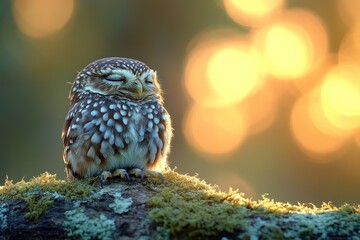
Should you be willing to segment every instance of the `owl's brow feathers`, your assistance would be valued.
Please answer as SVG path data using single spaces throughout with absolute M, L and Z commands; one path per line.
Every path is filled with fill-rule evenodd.
M 86 66 L 79 74 L 86 74 L 90 76 L 96 74 L 104 74 L 104 71 L 108 70 L 109 71 L 116 69 L 123 69 L 130 70 L 134 75 L 139 76 L 143 74 L 145 72 L 151 70 L 147 65 L 139 61 L 131 59 L 123 58 L 117 58 L 113 57 L 115 58 L 106 58 L 100 59 Z

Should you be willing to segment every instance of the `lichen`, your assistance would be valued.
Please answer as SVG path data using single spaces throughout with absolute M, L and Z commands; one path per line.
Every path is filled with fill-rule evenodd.
M 114 235 L 116 231 L 116 227 L 114 219 L 108 219 L 105 215 L 101 214 L 97 217 L 88 217 L 85 213 L 84 207 L 74 206 L 74 209 L 65 212 L 65 219 L 63 223 L 64 228 L 67 233 L 68 237 L 76 237 L 84 240 L 93 239 L 114 239 Z
M 56 179 L 56 176 L 46 172 L 34 178 L 27 182 L 23 180 L 14 184 L 12 180 L 6 179 L 4 185 L 0 189 L 0 201 L 20 199 L 27 203 L 27 211 L 24 216 L 30 220 L 36 220 L 43 214 L 47 212 L 49 208 L 53 203 L 54 199 L 60 196 L 67 197 L 71 199 L 79 199 L 90 195 L 93 191 L 93 187 L 87 183 L 91 180 L 81 181 L 76 180 L 72 181 L 60 180 Z
M 7 211 L 5 207 L 5 204 L 4 203 L 0 203 L 0 230 L 2 230 L 6 229 L 7 225 L 7 216 L 5 214 Z
M 112 203 L 108 206 L 113 209 L 115 213 L 120 214 L 124 213 L 130 210 L 129 209 L 129 208 L 132 204 L 132 199 L 130 198 L 124 198 L 122 197 L 120 192 L 113 194 L 114 198 L 115 198 L 113 203 Z
M 63 225 L 68 237 L 76 237 L 82 239 L 113 239 L 115 234 L 116 230 L 115 220 L 107 218 L 104 214 L 99 214 L 90 210 L 88 211 L 83 207 L 79 201 L 74 203 L 73 210 L 65 211 L 65 218 Z M 115 183 L 111 186 L 106 186 L 97 191 L 90 195 L 87 199 L 89 202 L 97 200 L 105 195 L 113 197 L 113 201 L 107 206 L 110 208 L 117 214 L 122 214 L 128 211 L 132 203 L 132 199 L 123 197 L 122 192 L 125 188 L 119 183 Z
M 114 199 L 113 201 L 109 206 L 115 213 L 120 214 L 124 213 L 129 211 L 129 207 L 131 206 L 133 202 L 131 198 L 125 198 L 123 197 L 121 192 L 124 190 L 122 186 L 120 185 L 116 186 L 118 187 L 105 187 L 101 189 L 98 193 L 94 194 L 94 196 L 95 198 L 100 195 L 107 194 L 113 197 Z
M 351 236 L 360 236 L 360 206 L 351 206 L 346 204 L 339 208 L 329 203 L 325 203 L 319 208 L 312 204 L 302 204 L 294 205 L 287 203 L 277 202 L 264 195 L 261 200 L 255 201 L 245 198 L 243 194 L 236 191 L 221 192 L 218 187 L 209 185 L 195 177 L 185 176 L 169 170 L 163 174 L 166 180 L 163 184 L 148 183 L 148 187 L 156 191 L 147 204 L 150 209 L 149 217 L 158 224 L 158 230 L 171 237 L 200 238 L 211 236 L 223 236 L 223 234 L 234 234 L 240 239 L 301 239 L 307 237 L 322 239 Z

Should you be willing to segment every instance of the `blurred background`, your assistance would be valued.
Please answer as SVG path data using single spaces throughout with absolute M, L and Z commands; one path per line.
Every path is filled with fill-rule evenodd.
M 13 0 L 0 2 L 0 151 L 0 179 L 2 184 L 7 175 L 14 180 L 28 179 L 45 171 L 58 174 L 61 179 L 65 176 L 60 135 L 68 108 L 68 92 L 77 72 L 95 59 L 112 56 L 120 56 L 139 59 L 158 71 L 165 94 L 165 104 L 173 119 L 175 135 L 169 160 L 172 168 L 176 166 L 179 173 L 199 174 L 199 177 L 226 190 L 230 187 L 236 188 L 256 200 L 266 193 L 277 200 L 293 203 L 310 202 L 317 204 L 330 201 L 336 204 L 360 203 L 360 18 L 360 0 L 323 1 L 303 0 L 171 0 L 133 1 L 59 0 Z

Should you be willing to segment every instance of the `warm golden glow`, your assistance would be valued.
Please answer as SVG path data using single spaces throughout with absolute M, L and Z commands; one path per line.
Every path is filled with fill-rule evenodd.
M 328 39 L 325 27 L 320 19 L 314 14 L 308 11 L 300 10 L 291 10 L 286 12 L 275 22 L 265 29 L 258 31 L 255 41 L 255 45 L 260 49 L 264 56 L 265 62 L 267 66 L 269 74 L 277 78 L 287 80 L 293 80 L 304 76 L 316 67 L 318 63 L 322 61 L 328 50 Z
M 70 18 L 72 14 L 74 5 L 73 0 L 13 0 L 13 10 L 15 19 L 18 26 L 21 30 L 25 34 L 30 37 L 37 38 L 44 37 L 54 33 L 58 31 L 67 23 Z
M 285 79 L 301 77 L 309 71 L 310 67 L 310 62 L 312 55 L 312 47 L 306 34 L 306 33 L 296 26 L 289 23 L 278 23 L 270 27 L 266 35 L 264 53 L 268 61 L 270 69 L 269 70 L 271 74 L 277 77 Z
M 292 110 L 291 117 L 291 128 L 295 138 L 301 147 L 307 152 L 311 154 L 327 154 L 332 153 L 340 149 L 344 142 L 344 138 L 337 136 L 327 134 L 320 130 L 314 123 L 309 113 L 309 108 L 314 102 L 310 101 L 309 96 L 303 95 L 295 104 Z M 318 161 L 328 161 L 325 159 L 332 159 L 330 158 L 325 158 Z
M 321 97 L 321 86 L 317 87 L 305 96 L 305 97 L 307 101 L 307 106 L 310 118 L 313 123 L 315 127 L 325 134 L 330 135 L 336 137 L 345 138 L 349 136 L 350 132 L 348 131 L 344 131 L 344 129 L 340 129 L 332 124 L 330 120 L 328 118 L 324 110 L 323 103 Z
M 227 12 L 230 17 L 236 22 L 242 25 L 251 26 L 255 27 L 263 24 L 271 17 L 278 13 L 282 8 L 284 4 L 284 0 L 253 0 L 249 1 L 245 0 L 224 0 L 224 5 Z
M 303 36 L 307 38 L 309 42 L 308 49 L 311 53 L 309 58 L 309 62 L 310 70 L 312 70 L 327 56 L 328 52 L 328 47 L 329 47 L 327 30 L 324 24 L 322 19 L 314 13 L 310 11 L 299 9 L 291 10 L 284 13 L 282 17 L 282 21 L 286 21 L 290 22 L 300 28 L 304 32 Z
M 347 34 L 342 40 L 339 51 L 338 56 L 339 60 L 339 64 L 358 64 L 360 61 L 360 23 L 349 32 Z
M 237 189 L 241 192 L 244 193 L 246 197 L 255 197 L 255 189 L 250 185 L 248 181 L 247 181 L 237 174 L 234 173 L 229 171 L 217 171 L 209 180 L 218 186 L 219 186 L 220 190 L 224 191 L 228 191 L 230 188 L 234 190 Z
M 259 66 L 255 57 L 249 52 L 240 48 L 236 48 L 235 46 L 230 46 L 221 48 L 212 54 L 207 67 L 207 76 L 214 91 L 218 93 L 221 100 L 224 104 L 228 103 L 230 104 L 239 102 L 248 95 L 256 86 L 260 79 L 260 75 Z
M 274 121 L 276 117 L 276 101 L 277 101 L 274 90 L 269 86 L 264 86 L 258 91 L 252 95 L 239 105 L 243 112 L 245 116 L 247 125 L 247 130 L 248 134 L 257 134 L 267 129 Z
M 212 33 L 205 34 L 195 39 L 190 47 L 185 69 L 184 82 L 187 93 L 198 103 L 204 106 L 211 107 L 221 107 L 239 103 L 256 89 L 262 83 L 263 70 L 258 60 L 258 54 L 252 47 L 249 41 L 237 33 L 236 34 L 230 31 L 215 31 Z
M 360 132 L 359 131 L 355 133 L 354 136 L 354 140 L 358 148 L 360 148 Z M 360 164 L 360 161 L 359 162 Z
M 355 66 L 341 66 L 336 68 L 335 68 L 327 74 L 321 88 L 321 97 L 324 111 L 330 122 L 339 128 L 345 130 L 356 129 L 360 127 L 360 69 Z
M 359 13 L 360 5 L 360 1 L 356 0 L 338 0 L 337 2 L 340 15 L 343 20 L 348 26 L 352 26 L 360 22 L 360 17 Z
M 202 153 L 213 154 L 227 154 L 237 149 L 243 141 L 246 135 L 246 126 L 245 126 L 243 113 L 237 107 L 215 108 L 205 108 L 200 105 L 195 104 L 190 109 L 184 121 L 184 132 L 186 137 L 190 144 Z
M 312 91 L 323 82 L 324 77 L 330 69 L 337 65 L 338 59 L 337 55 L 333 54 L 328 54 L 323 60 L 319 62 L 313 71 L 307 75 L 302 78 L 296 79 L 294 83 L 298 90 L 302 93 L 308 93 Z
M 203 43 L 202 45 L 198 45 L 192 48 L 188 55 L 185 68 L 184 81 L 185 90 L 194 101 L 205 106 L 213 106 L 217 104 L 216 95 L 213 91 L 206 77 L 207 59 L 209 59 L 211 54 L 209 50 L 212 46 L 212 43 Z

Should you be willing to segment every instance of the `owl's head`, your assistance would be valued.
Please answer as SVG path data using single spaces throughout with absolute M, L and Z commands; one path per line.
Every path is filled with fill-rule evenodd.
M 75 101 L 80 98 L 90 93 L 112 96 L 118 96 L 129 100 L 138 102 L 150 99 L 157 99 L 162 102 L 161 93 L 161 89 L 157 77 L 156 71 L 152 70 L 145 64 L 137 60 L 117 57 L 111 57 L 97 60 L 91 63 L 82 70 L 78 75 L 74 83 L 70 92 L 70 96 L 71 101 Z

